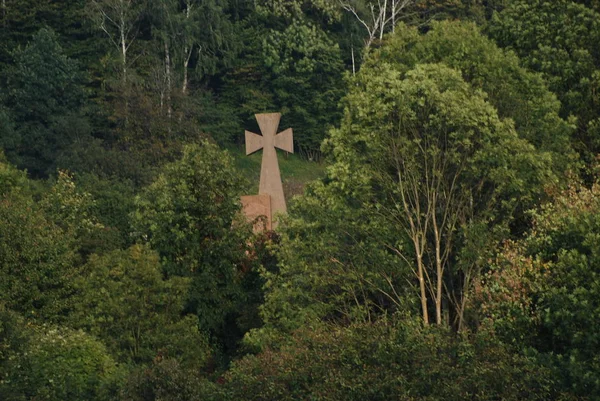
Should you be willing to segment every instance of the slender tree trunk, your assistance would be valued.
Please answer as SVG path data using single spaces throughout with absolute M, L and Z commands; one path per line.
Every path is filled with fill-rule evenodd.
M 128 126 L 129 119 L 128 117 L 130 89 L 126 86 L 128 85 L 127 56 L 127 49 L 128 51 L 127 43 L 125 21 L 125 16 L 124 11 L 125 10 L 121 9 L 120 18 L 120 24 L 119 29 L 120 37 L 122 69 L 122 79 L 123 89 L 125 92 L 125 126 Z
M 424 325 L 429 325 L 429 321 L 427 301 L 427 296 L 425 278 L 425 274 L 423 262 L 422 258 L 422 254 L 420 254 L 420 245 L 418 239 L 415 242 L 415 247 L 418 247 L 417 254 L 417 273 L 419 282 L 421 302 L 422 314 Z
M 392 0 L 392 33 L 395 33 L 395 28 L 396 10 L 396 1 L 394 0 Z
M 172 114 L 171 97 L 172 80 L 171 73 L 171 65 L 170 52 L 167 39 L 164 40 L 165 56 L 165 63 L 166 85 L 166 90 L 165 88 L 166 94 L 167 114 L 170 119 Z
M 419 233 L 414 229 L 416 228 L 414 222 L 409 218 L 412 231 L 412 237 L 413 243 L 415 247 L 415 254 L 417 262 L 417 276 L 419 283 L 420 295 L 422 312 L 423 322 L 425 326 L 429 325 L 429 316 L 427 302 L 427 284 L 425 278 L 425 267 L 423 261 L 423 251 L 425 245 L 419 237 Z
M 380 21 L 380 31 L 379 40 L 382 40 L 383 38 L 384 31 L 386 19 L 385 20 L 386 15 L 387 3 L 388 0 L 383 0 L 383 9 L 380 9 L 380 13 L 379 17 Z
M 2 24 L 3 28 L 6 28 L 7 26 L 7 11 L 6 0 L 2 0 Z
M 183 62 L 183 75 L 182 92 L 183 96 L 187 94 L 188 82 L 188 70 L 189 62 L 191 58 L 193 50 L 193 46 L 190 46 L 186 44 L 184 50 L 185 56 Z M 191 11 L 191 6 L 190 2 L 186 1 L 186 19 L 189 20 Z
M 351 52 L 352 68 L 353 76 L 355 76 L 356 72 L 355 65 L 354 48 L 353 44 L 352 46 L 351 44 Z
M 457 329 L 460 333 L 464 328 L 464 313 L 467 302 L 467 292 L 470 288 L 466 285 L 464 285 L 463 288 L 464 293 L 462 296 L 459 309 L 458 312 L 458 322 Z
M 186 56 L 183 63 L 183 79 L 182 90 L 182 94 L 185 95 L 187 94 L 188 84 L 188 69 L 189 63 L 192 53 L 192 49 L 186 47 Z
M 435 212 L 434 212 L 432 216 L 432 221 L 434 230 L 435 252 L 436 274 L 436 294 L 435 298 L 436 318 L 436 324 L 442 324 L 442 301 L 443 279 L 443 274 L 444 270 L 441 255 L 441 242 L 440 233 Z M 435 209 L 435 203 L 434 206 Z
M 125 18 L 124 11 L 125 10 L 121 9 L 120 18 L 120 25 L 119 29 L 120 33 L 121 57 L 122 64 L 123 82 L 126 83 L 127 81 L 127 44 L 126 35 Z

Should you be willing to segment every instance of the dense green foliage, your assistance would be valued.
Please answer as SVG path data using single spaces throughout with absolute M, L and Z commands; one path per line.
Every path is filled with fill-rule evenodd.
M 166 280 L 162 279 L 161 269 L 158 257 L 152 250 L 136 245 L 125 251 L 117 250 L 102 256 L 93 255 L 84 268 L 84 273 L 74 282 L 80 295 L 76 297 L 75 310 L 70 316 L 71 326 L 84 328 L 88 332 L 103 340 L 114 356 L 125 362 L 150 362 L 156 355 L 156 351 L 178 358 L 189 365 L 203 365 L 209 352 L 205 339 L 199 332 L 196 319 L 191 315 L 183 315 L 183 309 L 189 286 L 189 278 L 175 277 Z
M 47 29 L 41 29 L 33 38 L 26 48 L 17 50 L 13 55 L 15 64 L 13 68 L 8 69 L 6 91 L 2 101 L 11 108 L 14 133 L 10 136 L 3 136 L 1 143 L 8 156 L 14 160 L 19 167 L 27 169 L 33 176 L 42 176 L 56 168 L 56 158 L 74 142 L 89 134 L 90 127 L 82 114 L 82 108 L 84 104 L 84 90 L 80 73 L 75 62 L 66 56 L 57 41 L 55 34 Z
M 532 70 L 541 72 L 547 81 L 550 89 L 556 94 L 562 103 L 561 112 L 562 116 L 567 117 L 571 115 L 577 117 L 578 132 L 573 138 L 573 145 L 588 161 L 594 158 L 599 149 L 598 138 L 598 103 L 597 92 L 600 77 L 598 67 L 600 59 L 599 39 L 600 29 L 599 22 L 600 8 L 565 0 L 536 0 L 534 1 L 511 1 L 501 13 L 496 14 L 490 23 L 489 30 L 491 35 L 500 45 L 513 49 L 521 58 L 524 65 Z
M 174 276 L 191 277 L 191 286 L 188 296 L 187 308 L 196 313 L 202 330 L 223 340 L 228 336 L 235 336 L 235 328 L 227 326 L 228 320 L 239 313 L 246 301 L 242 287 L 245 275 L 240 269 L 249 249 L 250 231 L 238 218 L 242 182 L 234 170 L 231 158 L 211 144 L 205 142 L 200 146 L 186 146 L 181 160 L 165 166 L 164 171 L 151 185 L 136 198 L 136 211 L 132 219 L 143 239 L 158 251 L 163 261 L 163 270 L 167 277 Z
M 226 377 L 218 399 L 281 400 L 385 400 L 393 399 L 414 400 L 525 400 L 539 400 L 556 399 L 560 396 L 553 387 L 551 370 L 535 363 L 533 359 L 512 353 L 504 344 L 493 340 L 483 332 L 471 338 L 459 337 L 445 329 L 423 328 L 419 322 L 400 319 L 398 321 L 356 325 L 345 327 L 327 325 L 302 329 L 293 334 L 288 344 L 278 349 L 267 349 L 259 355 L 247 357 L 235 364 Z
M 176 401 L 215 400 L 589 400 L 600 398 L 600 192 L 598 160 L 600 148 L 600 2 L 589 0 L 0 0 L 0 400 Z M 275 231 L 254 232 L 242 214 L 240 196 L 256 193 L 261 155 L 243 156 L 243 130 L 258 132 L 254 113 L 281 111 L 281 129 L 293 127 L 295 155 L 279 154 L 288 210 Z
M 573 388 L 578 396 L 596 398 L 600 393 L 599 381 L 599 362 L 596 352 L 598 341 L 596 322 L 599 309 L 598 299 L 598 248 L 600 195 L 596 183 L 590 189 L 575 184 L 557 195 L 553 204 L 547 205 L 534 214 L 534 228 L 524 239 L 508 245 L 502 250 L 494 267 L 486 278 L 481 296 L 481 307 L 487 324 L 491 325 L 507 343 L 524 345 L 534 350 L 537 358 L 556 367 L 564 384 Z
M 375 64 L 382 62 L 394 63 L 396 69 L 403 71 L 413 68 L 416 64 L 433 63 L 442 63 L 461 72 L 462 78 L 474 88 L 482 90 L 487 96 L 487 101 L 496 108 L 499 117 L 512 119 L 518 134 L 542 151 L 549 152 L 552 158 L 553 168 L 557 173 L 563 173 L 574 161 L 574 155 L 570 149 L 570 137 L 574 130 L 572 125 L 559 117 L 560 104 L 541 76 L 520 66 L 520 61 L 513 53 L 500 49 L 489 39 L 481 34 L 477 26 L 471 23 L 436 22 L 425 35 L 419 35 L 415 28 L 401 26 L 389 41 L 389 45 L 377 52 L 368 63 Z

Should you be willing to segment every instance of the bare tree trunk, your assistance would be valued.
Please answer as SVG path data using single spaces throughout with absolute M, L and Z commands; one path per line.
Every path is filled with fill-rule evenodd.
M 370 16 L 359 15 L 359 11 L 349 0 L 337 0 L 343 9 L 351 13 L 357 20 L 367 31 L 368 37 L 365 41 L 365 48 L 369 48 L 376 38 L 382 39 L 390 22 L 392 26 L 391 31 L 394 32 L 396 22 L 403 10 L 413 4 L 416 0 L 378 0 L 376 5 L 371 3 L 370 8 Z M 391 13 L 387 12 L 391 9 Z
M 444 271 L 443 264 L 441 256 L 441 240 L 440 233 L 435 212 L 434 212 L 432 216 L 432 222 L 434 230 L 435 253 L 436 273 L 436 291 L 435 296 L 436 318 L 436 324 L 440 325 L 442 322 L 442 301 L 443 279 L 443 275 Z M 435 200 L 434 202 L 434 209 L 435 207 Z
M 188 70 L 189 62 L 191 58 L 193 50 L 192 48 L 187 48 L 187 46 L 185 50 L 186 52 L 186 56 L 183 62 L 183 79 L 182 90 L 182 94 L 185 95 L 187 94 L 188 84 Z
M 6 0 L 2 0 L 2 22 L 3 28 L 6 28 L 7 26 L 7 11 Z
M 392 1 L 392 33 L 395 33 L 396 15 L 396 5 L 397 5 L 395 1 Z
M 171 66 L 170 53 L 168 43 L 166 39 L 164 40 L 165 56 L 165 63 L 166 85 L 166 92 L 167 114 L 170 119 L 172 114 L 171 97 L 172 80 L 171 73 Z
M 353 44 L 352 46 L 351 44 L 351 52 L 352 68 L 353 76 L 355 76 L 356 72 L 355 65 L 354 48 Z
M 458 309 L 458 320 L 457 329 L 460 333 L 464 328 L 464 314 L 465 310 L 468 300 L 468 292 L 470 289 L 470 280 L 466 279 L 465 278 L 465 283 L 463 285 L 463 292 L 460 304 L 460 306 Z
M 120 14 L 119 28 L 120 38 L 122 65 L 123 80 L 125 84 L 127 81 L 127 48 L 128 50 L 126 35 L 125 16 L 125 12 L 122 7 Z
M 427 301 L 427 295 L 425 277 L 425 269 L 423 264 L 422 255 L 419 250 L 421 246 L 420 245 L 418 239 L 415 242 L 415 247 L 417 247 L 417 272 L 420 290 L 421 305 L 423 321 L 424 325 L 429 325 L 429 321 Z
M 127 86 L 128 82 L 127 59 L 127 52 L 128 48 L 127 43 L 125 13 L 124 8 L 121 8 L 120 14 L 119 27 L 120 40 L 121 50 L 122 72 L 122 76 L 123 88 L 126 92 L 124 97 L 125 99 L 125 125 L 128 126 L 129 118 L 129 100 L 130 92 Z
M 380 42 L 383 38 L 385 25 L 385 19 L 387 7 L 387 4 L 388 0 L 383 0 L 383 8 L 380 7 L 380 9 L 379 14 L 380 12 L 379 19 L 380 23 L 379 25 L 380 33 L 379 38 Z M 394 0 L 392 0 L 393 3 Z
M 187 94 L 188 82 L 188 68 L 189 64 L 193 51 L 193 46 L 189 46 L 186 40 L 186 44 L 184 47 L 183 73 L 182 94 L 185 95 Z M 188 1 L 186 1 L 186 9 L 185 13 L 186 15 L 186 19 L 189 20 L 192 8 L 192 4 Z

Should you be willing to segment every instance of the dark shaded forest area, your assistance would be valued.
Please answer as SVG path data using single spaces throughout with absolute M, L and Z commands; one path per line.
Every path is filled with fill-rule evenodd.
M 591 0 L 0 0 L 0 399 L 8 401 L 383 400 L 592 400 L 600 398 L 600 4 Z M 275 231 L 255 232 L 241 213 L 240 196 L 255 191 L 257 173 L 242 154 L 244 129 L 259 132 L 254 113 L 281 112 L 284 127 L 293 127 L 296 156 L 279 154 L 295 181 L 286 183 L 289 209 Z

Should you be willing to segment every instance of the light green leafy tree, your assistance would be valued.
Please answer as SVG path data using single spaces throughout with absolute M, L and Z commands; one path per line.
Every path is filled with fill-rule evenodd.
M 75 285 L 78 292 L 75 311 L 71 314 L 69 322 L 74 327 L 82 328 L 101 339 L 112 353 L 124 362 L 147 363 L 159 355 L 168 356 L 180 361 L 183 365 L 199 367 L 207 360 L 210 351 L 205 338 L 199 331 L 196 316 L 183 313 L 189 289 L 190 282 L 189 278 L 175 277 L 164 279 L 158 255 L 147 247 L 135 245 L 127 250 L 117 250 L 102 256 L 92 255 L 82 272 L 75 280 Z
M 341 127 L 332 131 L 324 146 L 334 160 L 324 184 L 331 190 L 319 193 L 312 204 L 330 205 L 336 192 L 345 194 L 345 204 L 353 206 L 357 213 L 346 213 L 350 220 L 364 217 L 366 222 L 377 222 L 373 229 L 381 232 L 365 241 L 371 255 L 393 255 L 396 277 L 403 278 L 403 272 L 412 270 L 412 275 L 386 285 L 369 285 L 368 280 L 357 280 L 371 292 L 401 293 L 414 282 L 424 322 L 448 323 L 461 330 L 467 321 L 465 310 L 472 286 L 484 265 L 488 250 L 505 234 L 516 210 L 536 201 L 552 176 L 549 158 L 517 135 L 512 121 L 499 118 L 495 108 L 487 102 L 484 93 L 465 82 L 459 72 L 441 64 L 419 65 L 407 71 L 393 64 L 378 62 L 363 67 L 345 101 L 346 111 Z M 266 305 L 275 305 L 294 291 L 298 284 L 308 281 L 322 263 L 301 259 L 307 252 L 291 237 L 283 262 L 285 278 L 268 291 Z M 318 276 L 324 285 L 315 287 L 324 294 L 333 287 L 338 291 L 350 274 Z M 384 284 L 392 276 L 370 257 L 362 256 L 359 267 L 379 273 Z M 306 208 L 297 223 L 308 233 L 320 225 Z M 341 261 L 340 270 L 355 273 L 347 253 Z M 316 249 L 323 249 L 318 236 L 302 237 Z M 272 321 L 285 321 L 290 314 L 276 308 Z M 342 244 L 348 234 L 339 223 L 337 244 Z M 361 242 L 357 241 L 349 255 L 359 255 Z M 293 234 L 298 228 L 292 223 L 289 230 Z M 294 258 L 296 248 L 301 258 Z M 345 289 L 349 297 L 351 287 Z
M 55 320 L 62 320 L 71 308 L 72 282 L 77 273 L 77 250 L 75 239 L 55 223 L 33 199 L 29 183 L 24 174 L 6 163 L 0 162 L 0 285 L 0 299 L 8 307 L 28 317 Z
M 106 400 L 115 375 L 118 371 L 117 365 L 101 342 L 84 332 L 46 326 L 33 327 L 23 325 L 21 328 L 28 333 L 29 338 L 24 347 L 10 361 L 10 370 L 0 385 L 0 393 L 6 401 L 17 401 L 33 399 L 47 401 L 72 400 Z
M 373 188 L 373 199 L 362 207 L 372 207 L 387 218 L 409 241 L 409 248 L 397 248 L 394 242 L 387 244 L 402 259 L 413 267 L 418 280 L 423 320 L 428 323 L 428 305 L 434 306 L 436 323 L 442 323 L 444 303 L 450 306 L 447 312 L 458 328 L 464 325 L 464 305 L 473 280 L 478 274 L 487 241 L 494 241 L 494 236 L 505 230 L 519 204 L 535 201 L 550 176 L 549 159 L 536 152 L 533 146 L 517 136 L 511 121 L 500 119 L 492 106 L 486 102 L 483 94 L 466 84 L 458 72 L 442 65 L 422 65 L 403 74 L 385 64 L 379 64 L 370 70 L 365 68 L 359 78 L 357 89 L 347 96 L 347 113 L 341 128 L 333 132 L 326 145 L 331 147 L 337 165 L 358 165 L 358 178 Z
M 395 34 L 389 37 L 385 46 L 371 55 L 370 63 L 388 62 L 394 64 L 395 68 L 401 71 L 407 71 L 419 63 L 442 63 L 461 72 L 462 78 L 472 86 L 485 92 L 487 99 L 497 110 L 499 117 L 513 119 L 518 136 L 528 141 L 541 151 L 548 152 L 553 162 L 553 167 L 559 179 L 564 171 L 576 165 L 576 156 L 571 147 L 571 138 L 575 128 L 571 121 L 566 121 L 560 117 L 561 105 L 540 74 L 523 68 L 514 53 L 502 49 L 480 32 L 479 28 L 473 23 L 456 21 L 433 22 L 430 30 L 424 34 L 419 33 L 418 28 L 402 25 L 398 26 Z
M 185 147 L 181 160 L 166 166 L 153 184 L 146 188 L 136 199 L 136 211 L 133 217 L 139 235 L 151 245 L 160 255 L 166 277 L 181 276 L 192 278 L 187 308 L 198 315 L 201 329 L 208 333 L 217 341 L 227 343 L 229 336 L 236 337 L 235 318 L 245 306 L 241 285 L 244 275 L 240 267 L 249 247 L 250 229 L 246 225 L 236 222 L 240 214 L 240 204 L 239 197 L 243 188 L 241 179 L 234 167 L 231 157 L 211 143 L 205 142 Z

